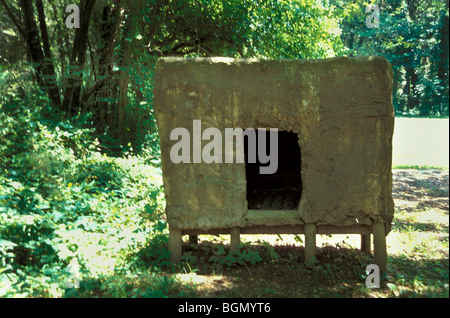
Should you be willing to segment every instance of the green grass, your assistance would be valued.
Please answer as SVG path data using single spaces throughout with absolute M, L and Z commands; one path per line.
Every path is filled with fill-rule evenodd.
M 411 165 L 407 164 L 394 164 L 392 167 L 392 169 L 406 169 L 425 170 L 435 169 L 442 170 L 449 170 L 449 167 L 445 167 L 428 165 L 419 165 L 415 164 Z
M 388 235 L 389 261 L 391 276 L 391 282 L 396 285 L 400 296 L 417 297 L 448 297 L 449 275 L 449 266 L 448 253 L 449 247 L 448 216 L 448 212 L 431 209 L 408 212 L 397 212 L 396 214 L 392 232 Z
M 449 119 L 449 116 L 441 116 L 435 115 L 427 116 L 423 116 L 416 114 L 395 114 L 395 118 L 413 118 L 430 119 Z
M 291 297 L 448 297 L 448 244 L 448 210 L 439 209 L 423 203 L 413 205 L 410 209 L 397 208 L 392 230 L 388 236 L 389 268 L 387 279 L 379 290 L 365 288 L 365 267 L 374 261 L 370 255 L 359 252 L 359 236 L 322 236 L 318 237 L 317 263 L 310 266 L 305 265 L 302 236 L 245 236 L 239 253 L 229 254 L 229 236 L 201 236 L 202 241 L 196 245 L 185 242 L 183 260 L 179 265 L 169 261 L 167 224 L 165 220 L 161 170 L 142 156 L 126 152 L 121 158 L 104 155 L 91 130 L 81 123 L 45 121 L 23 101 L 27 106 L 22 109 L 15 106 L 0 114 L 0 261 L 0 297 Z M 448 197 L 448 191 L 431 182 L 417 181 L 414 185 L 421 196 Z M 410 165 L 397 165 L 403 169 L 434 169 L 439 167 Z M 74 276 L 79 280 L 79 288 L 72 288 L 68 282 L 74 282 Z M 71 271 L 75 259 L 80 267 L 75 272 Z

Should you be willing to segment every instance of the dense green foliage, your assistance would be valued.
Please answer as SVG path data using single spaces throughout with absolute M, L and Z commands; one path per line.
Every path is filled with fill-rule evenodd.
M 380 16 L 379 28 L 367 28 L 366 19 L 372 13 L 365 11 L 371 1 L 323 0 L 270 1 L 266 0 L 190 0 L 140 1 L 128 2 L 121 0 L 84 0 L 80 2 L 81 28 L 73 29 L 65 27 L 65 3 L 60 1 L 22 0 L 16 2 L 1 0 L 0 11 L 2 32 L 0 58 L 3 73 L 20 66 L 21 72 L 30 72 L 34 69 L 34 80 L 51 101 L 55 109 L 66 119 L 78 115 L 91 114 L 92 122 L 101 141 L 113 147 L 118 143 L 124 146 L 130 144 L 136 149 L 148 148 L 157 139 L 154 117 L 152 113 L 152 77 L 155 61 L 162 56 L 217 56 L 275 58 L 321 58 L 345 55 L 381 55 L 386 57 L 394 67 L 394 104 L 398 114 L 429 116 L 448 116 L 448 99 L 449 51 L 448 40 L 448 0 L 412 0 L 378 1 Z
M 385 56 L 394 67 L 394 104 L 398 115 L 449 116 L 448 88 L 448 1 L 406 0 L 380 1 L 380 28 L 367 28 L 366 23 L 368 1 L 264 0 L 151 0 L 135 1 L 113 0 L 77 0 L 81 12 L 80 29 L 66 28 L 66 1 L 18 0 L 0 0 L 0 297 L 29 296 L 74 296 L 78 290 L 68 288 L 71 262 L 77 260 L 83 280 L 79 292 L 84 295 L 162 297 L 179 295 L 176 282 L 158 274 L 163 270 L 173 270 L 167 249 L 167 230 L 163 212 L 164 202 L 159 163 L 159 142 L 153 107 L 153 85 L 154 65 L 160 56 L 216 56 L 272 58 L 321 58 L 375 54 Z M 229 255 L 220 246 L 209 251 L 208 261 L 215 266 L 254 265 L 262 260 L 260 254 L 247 248 L 237 255 Z M 137 271 L 143 275 L 138 287 L 127 283 Z M 278 256 L 268 244 L 266 250 L 270 260 L 276 261 Z M 187 263 L 198 260 L 187 252 L 183 257 Z
M 46 296 L 65 288 L 64 284 L 69 273 L 64 271 L 75 256 L 83 270 L 93 275 L 98 272 L 113 271 L 115 264 L 123 264 L 126 256 L 142 247 L 149 238 L 164 231 L 156 214 L 162 212 L 156 208 L 161 205 L 161 181 L 160 170 L 145 163 L 141 157 L 126 155 L 122 158 L 113 158 L 101 153 L 98 141 L 92 138 L 92 129 L 86 128 L 83 120 L 61 121 L 44 120 L 41 116 L 47 103 L 46 99 L 39 100 L 39 93 L 29 95 L 24 99 L 15 99 L 2 90 L 3 96 L 11 97 L 10 104 L 5 102 L 0 117 L 1 133 L 0 144 L 0 236 L 0 296 L 17 295 Z
M 397 114 L 412 116 L 416 115 L 425 116 L 435 115 L 440 116 L 449 116 L 449 97 L 448 93 L 449 63 L 449 2 L 432 0 L 423 1 L 411 0 L 395 0 L 393 1 L 382 1 L 380 5 L 380 27 L 371 29 L 361 22 L 368 14 L 364 10 L 366 4 L 358 1 L 349 8 L 347 1 L 338 1 L 341 10 L 349 12 L 341 22 L 342 32 L 342 39 L 347 49 L 346 53 L 352 56 L 361 55 L 380 55 L 386 57 L 392 65 L 394 70 L 394 85 L 393 100 Z

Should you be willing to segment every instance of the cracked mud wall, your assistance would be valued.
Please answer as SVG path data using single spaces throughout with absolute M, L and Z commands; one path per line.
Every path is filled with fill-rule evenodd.
M 301 175 L 303 188 L 299 207 L 293 218 L 282 219 L 284 225 L 308 223 L 342 225 L 371 224 L 371 220 L 390 222 L 393 216 L 393 203 L 391 193 L 391 167 L 394 114 L 392 102 L 392 68 L 384 58 L 377 57 L 337 58 L 322 60 L 272 60 L 213 58 L 161 58 L 157 65 L 154 102 L 161 144 L 163 178 L 167 203 L 166 210 L 169 223 L 173 228 L 188 229 L 209 229 L 245 226 L 247 213 L 245 164 L 229 163 L 173 163 L 170 158 L 170 150 L 177 141 L 169 139 L 173 128 L 184 127 L 191 133 L 191 160 L 192 156 L 192 134 L 193 120 L 201 120 L 202 131 L 210 126 L 220 129 L 223 138 L 225 128 L 277 128 L 281 131 L 291 131 L 298 134 L 302 157 Z M 272 216 L 264 224 L 269 226 L 280 223 Z M 203 141 L 202 146 L 206 145 L 209 141 Z

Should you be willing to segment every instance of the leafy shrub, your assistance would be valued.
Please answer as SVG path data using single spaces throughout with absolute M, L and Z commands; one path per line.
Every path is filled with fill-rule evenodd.
M 62 121 L 55 117 L 44 115 L 49 112 L 46 100 L 39 91 L 33 91 L 30 97 L 7 93 L 2 96 L 0 109 L 0 296 L 62 296 L 66 288 L 67 278 L 70 274 L 66 270 L 70 262 L 75 259 L 79 262 L 82 281 L 126 267 L 126 260 L 144 246 L 151 237 L 158 243 L 163 243 L 157 236 L 158 230 L 166 225 L 156 214 L 160 214 L 163 201 L 160 169 L 146 164 L 146 158 L 129 155 L 125 158 L 113 158 L 101 153 L 99 143 L 93 136 L 93 129 L 89 128 L 88 117 Z
M 226 267 L 230 267 L 236 265 L 245 265 L 250 264 L 254 265 L 258 262 L 262 260 L 262 259 L 257 251 L 253 251 L 243 245 L 241 247 L 241 251 L 232 253 L 226 253 L 224 247 L 220 244 L 217 249 L 214 253 L 209 259 L 209 261 L 216 265 L 225 265 Z

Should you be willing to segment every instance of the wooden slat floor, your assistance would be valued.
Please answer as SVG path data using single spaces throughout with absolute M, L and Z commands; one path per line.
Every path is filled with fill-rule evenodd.
M 289 190 L 289 189 L 284 190 L 280 189 L 281 190 L 266 190 L 252 191 L 254 192 L 248 195 L 249 209 L 258 210 L 297 210 L 300 199 L 301 193 L 298 191 Z

